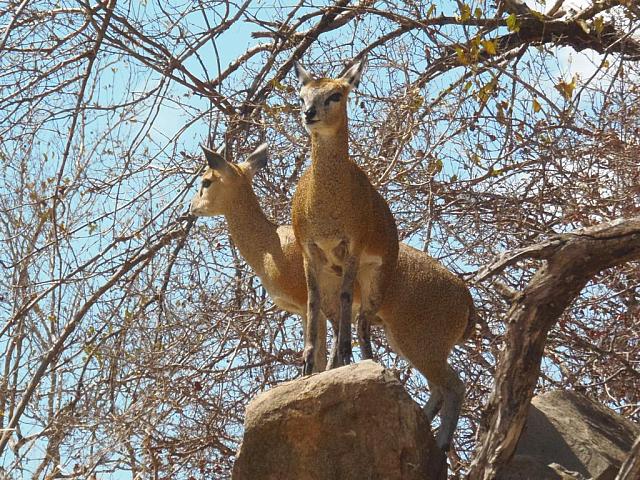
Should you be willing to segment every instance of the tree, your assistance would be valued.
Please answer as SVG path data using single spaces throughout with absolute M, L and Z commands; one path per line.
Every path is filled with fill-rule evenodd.
M 511 455 L 532 393 L 558 387 L 578 389 L 634 420 L 640 420 L 639 284 L 640 132 L 639 9 L 632 1 L 558 2 L 546 10 L 534 2 L 389 2 L 383 1 L 287 2 L 72 2 L 36 2 L 10 2 L 0 8 L 0 125 L 2 177 L 0 217 L 3 227 L 0 345 L 4 352 L 0 382 L 0 456 L 7 476 L 107 478 L 126 471 L 133 478 L 227 478 L 241 433 L 244 406 L 255 393 L 299 374 L 301 339 L 300 321 L 274 307 L 231 243 L 221 220 L 196 221 L 183 214 L 198 187 L 199 143 L 226 147 L 238 159 L 262 140 L 270 143 L 271 166 L 255 180 L 262 204 L 274 222 L 288 223 L 290 199 L 308 154 L 308 140 L 298 120 L 293 61 L 298 58 L 317 75 L 336 76 L 352 59 L 367 56 L 368 62 L 356 101 L 350 105 L 351 151 L 391 205 L 403 240 L 426 250 L 472 283 L 478 310 L 490 329 L 455 351 L 451 361 L 467 380 L 467 399 L 450 461 L 454 475 L 470 472 L 472 478 L 490 478 Z M 389 350 L 383 333 L 373 332 L 379 360 L 396 369 L 413 397 L 423 402 L 428 392 L 425 382 Z

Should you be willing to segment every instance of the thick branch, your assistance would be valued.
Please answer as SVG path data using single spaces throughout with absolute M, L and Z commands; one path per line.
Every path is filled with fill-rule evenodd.
M 561 242 L 549 255 L 546 264 L 539 269 L 526 287 L 515 299 L 507 315 L 508 329 L 505 338 L 506 347 L 499 357 L 494 390 L 489 400 L 485 413 L 485 420 L 480 430 L 479 449 L 472 464 L 469 478 L 476 480 L 496 478 L 503 466 L 511 459 L 520 436 L 538 377 L 548 331 L 558 320 L 561 315 L 590 279 L 601 270 L 633 260 L 640 259 L 640 215 L 625 219 L 620 219 L 572 233 L 558 236 L 557 240 Z
M 627 458 L 621 467 L 616 479 L 617 480 L 632 480 L 640 478 L 640 435 L 636 440 Z
M 520 12 L 517 18 L 519 30 L 499 39 L 500 46 L 504 48 L 513 48 L 525 43 L 541 44 L 546 43 L 555 43 L 573 48 L 577 51 L 592 49 L 600 53 L 619 53 L 633 57 L 640 56 L 640 43 L 619 30 L 609 21 L 597 27 L 594 20 L 596 15 L 620 4 L 619 0 L 609 0 L 592 3 L 592 6 L 580 12 L 576 16 L 554 19 L 530 10 L 526 6 L 527 12 Z

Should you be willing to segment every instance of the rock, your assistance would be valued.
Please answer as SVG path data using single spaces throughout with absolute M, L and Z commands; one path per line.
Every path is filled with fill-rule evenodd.
M 537 457 L 528 455 L 515 455 L 506 467 L 501 471 L 495 480 L 586 480 L 584 476 L 576 472 L 571 472 L 556 464 L 546 465 L 544 461 Z
M 285 383 L 259 395 L 249 403 L 246 412 L 244 437 L 233 470 L 233 480 L 350 480 L 370 479 L 391 480 L 444 480 L 446 476 L 446 459 L 432 437 L 429 425 L 420 408 L 409 396 L 395 377 L 372 360 L 358 363 Z
M 544 466 L 556 463 L 565 469 L 594 480 L 614 480 L 620 467 L 625 460 L 635 440 L 640 433 L 640 427 L 622 416 L 578 393 L 567 391 L 554 391 L 535 397 L 532 401 L 526 424 L 514 455 L 532 457 Z

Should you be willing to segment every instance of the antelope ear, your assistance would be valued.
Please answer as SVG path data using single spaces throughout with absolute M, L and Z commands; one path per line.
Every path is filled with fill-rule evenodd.
M 268 161 L 268 147 L 267 143 L 262 143 L 248 156 L 246 161 L 243 162 L 246 170 L 250 175 L 252 177 L 262 168 L 267 165 Z
M 208 148 L 204 146 L 201 146 L 205 156 L 208 166 L 212 169 L 220 172 L 224 172 L 228 168 L 228 164 L 225 158 L 225 154 L 224 150 L 217 152 Z
M 302 87 L 303 86 L 314 80 L 315 80 L 314 76 L 309 72 L 303 68 L 301 64 L 297 61 L 294 62 L 294 67 L 297 78 Z
M 350 89 L 357 88 L 359 84 L 361 76 L 365 66 L 366 62 L 366 58 L 362 58 L 361 60 L 350 67 L 340 79 L 349 83 Z

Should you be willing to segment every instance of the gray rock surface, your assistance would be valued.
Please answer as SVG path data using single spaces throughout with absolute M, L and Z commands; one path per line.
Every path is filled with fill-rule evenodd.
M 514 462 L 520 455 L 536 460 L 540 465 L 545 466 L 556 463 L 568 470 L 594 480 L 614 480 L 620 467 L 625 460 L 635 440 L 640 434 L 640 427 L 609 409 L 583 395 L 569 391 L 552 391 L 533 398 L 526 424 L 514 456 Z M 526 478 L 524 477 L 504 477 L 508 478 Z
M 247 407 L 245 422 L 245 433 L 233 470 L 233 480 L 361 480 L 365 479 L 394 480 L 442 480 L 446 478 L 445 455 L 436 447 L 429 425 L 420 408 L 409 396 L 395 377 L 373 361 L 364 361 L 359 363 L 288 382 L 258 395 Z

